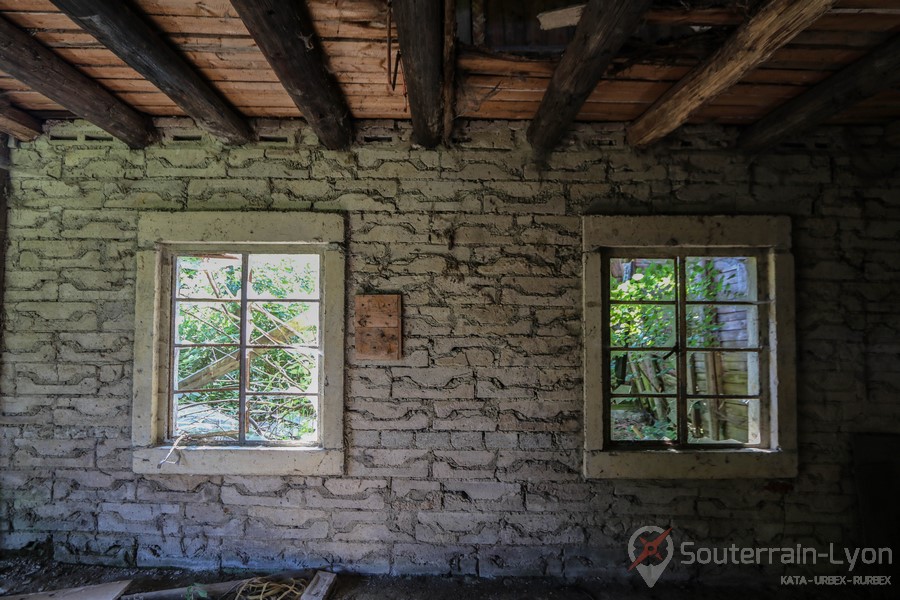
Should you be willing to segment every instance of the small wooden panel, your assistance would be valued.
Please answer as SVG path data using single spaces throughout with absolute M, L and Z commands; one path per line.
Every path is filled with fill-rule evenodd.
M 399 360 L 402 356 L 402 303 L 400 294 L 381 294 L 377 295 L 357 295 L 355 303 L 356 353 L 357 358 L 376 360 Z

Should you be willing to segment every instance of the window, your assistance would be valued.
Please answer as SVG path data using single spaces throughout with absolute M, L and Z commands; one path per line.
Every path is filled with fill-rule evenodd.
M 343 390 L 343 220 L 339 215 L 295 213 L 272 214 L 224 213 L 164 214 L 142 214 L 138 234 L 139 245 L 136 296 L 135 374 L 133 432 L 135 471 L 153 473 L 228 474 L 340 474 L 343 468 L 342 432 Z
M 793 372 L 793 308 L 790 224 L 787 218 L 753 217 L 590 217 L 584 220 L 585 426 L 585 475 L 590 477 L 705 478 L 755 476 L 790 476 L 796 472 Z
M 317 411 L 321 366 L 319 308 L 320 255 L 311 253 L 283 254 L 219 253 L 194 253 L 173 256 L 173 339 L 170 352 L 173 376 L 169 382 L 170 438 L 182 438 L 188 443 L 220 441 L 240 444 L 290 442 L 317 444 Z

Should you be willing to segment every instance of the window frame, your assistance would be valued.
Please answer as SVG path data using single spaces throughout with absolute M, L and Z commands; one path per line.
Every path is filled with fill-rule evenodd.
M 790 218 L 778 216 L 593 216 L 583 216 L 583 337 L 584 359 L 584 476 L 590 478 L 652 478 L 656 479 L 758 477 L 793 477 L 797 474 L 794 290 L 793 259 L 791 253 Z M 769 304 L 758 304 L 760 313 L 767 307 L 768 372 L 760 371 L 768 396 L 768 405 L 761 418 L 762 442 L 759 446 L 670 447 L 651 444 L 613 442 L 610 433 L 611 408 L 607 394 L 609 328 L 608 282 L 603 279 L 608 258 L 622 250 L 646 252 L 649 256 L 740 254 L 757 257 L 759 277 L 766 276 L 764 286 L 769 295 Z
M 340 475 L 344 469 L 343 435 L 345 268 L 344 249 L 344 220 L 341 215 L 326 213 L 276 213 L 205 212 L 201 213 L 144 213 L 139 217 L 135 307 L 134 375 L 132 428 L 133 468 L 137 473 L 230 475 Z M 179 446 L 169 457 L 173 444 L 169 438 L 172 323 L 174 256 L 201 251 L 226 251 L 260 253 L 316 253 L 320 255 L 320 315 L 323 364 L 320 376 L 321 393 L 318 414 L 318 444 L 189 445 Z

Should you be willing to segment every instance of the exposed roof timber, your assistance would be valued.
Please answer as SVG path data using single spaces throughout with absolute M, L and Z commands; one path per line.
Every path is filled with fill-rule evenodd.
M 433 0 L 394 0 L 392 11 L 397 24 L 404 78 L 408 93 L 414 141 L 426 147 L 434 147 L 441 141 L 443 129 L 443 73 L 444 13 L 442 2 Z
M 0 69 L 64 107 L 73 113 L 91 122 L 134 148 L 145 147 L 155 138 L 154 130 L 150 120 L 113 96 L 110 92 L 63 60 L 53 52 L 36 41 L 27 33 L 0 16 Z
M 9 101 L 4 98 L 0 98 L 0 130 L 21 141 L 30 141 L 42 134 L 42 122 L 29 114 L 11 105 Z
M 591 0 L 586 6 L 572 39 L 554 72 L 535 116 L 528 128 L 527 137 L 532 146 L 534 158 L 540 162 L 554 149 L 568 129 L 587 99 L 596 87 L 610 63 L 622 46 L 637 28 L 652 0 L 634 0 L 627 2 L 616 0 Z
M 810 25 L 831 7 L 835 0 L 807 0 L 801 3 L 794 0 L 770 0 L 754 16 L 738 28 L 720 48 L 708 59 L 696 67 L 664 94 L 639 118 L 627 130 L 627 139 L 631 145 L 641 147 L 654 143 L 682 125 L 696 110 L 738 82 L 751 70 L 765 61 L 777 50 Z
M 201 126 L 231 143 L 245 143 L 254 137 L 251 128 L 245 120 L 170 43 L 165 40 L 129 0 L 112 3 L 105 0 L 52 0 L 50 1 L 126 63 L 137 71 L 169 97 Z
M 786 136 L 793 135 L 816 125 L 858 102 L 900 83 L 900 35 L 896 35 L 859 60 L 779 107 L 743 132 L 738 141 L 739 147 L 750 151 L 757 151 L 767 148 Z M 897 126 L 895 122 L 893 138 L 897 139 Z
M 331 150 L 346 149 L 351 144 L 352 128 L 347 100 L 333 76 L 326 67 L 324 54 L 305 0 L 293 0 L 289 2 L 274 0 L 232 0 L 232 4 L 284 87 L 324 145 Z
M 691 22 L 696 25 L 703 23 L 709 25 L 736 25 L 742 22 L 742 15 L 746 10 L 746 6 L 738 3 L 732 8 L 699 8 L 691 9 L 663 8 L 651 9 L 646 14 L 646 22 L 651 23 L 666 23 Z M 577 4 L 565 8 L 546 11 L 538 14 L 537 18 L 542 30 L 548 30 L 576 26 L 584 9 L 585 4 Z M 877 15 L 894 16 L 900 14 L 900 9 L 879 7 L 861 7 L 859 8 L 832 8 L 826 12 L 830 15 Z
M 456 42 L 457 34 L 456 7 L 457 0 L 444 0 L 444 36 L 443 59 L 443 89 L 442 93 L 443 109 L 443 142 L 449 145 L 452 137 L 454 123 L 456 116 L 456 52 L 457 46 Z

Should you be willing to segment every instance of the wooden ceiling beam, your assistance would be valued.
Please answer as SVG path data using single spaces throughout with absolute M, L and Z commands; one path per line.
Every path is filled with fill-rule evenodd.
M 0 17 L 0 69 L 72 112 L 120 139 L 132 148 L 141 148 L 152 142 L 156 136 L 150 119 L 118 99 L 99 84 L 88 77 L 4 18 Z
M 442 135 L 444 144 L 449 146 L 451 142 L 456 114 L 456 85 L 457 23 L 456 18 L 457 0 L 444 0 L 444 31 L 443 54 L 443 89 L 442 93 L 443 109 L 443 130 Z
M 129 1 L 110 2 L 106 0 L 51 0 L 53 4 L 120 58 L 168 96 L 203 128 L 233 144 L 245 143 L 254 138 L 248 123 L 237 111 L 183 56 L 178 50 L 165 39 L 145 16 Z
M 555 148 L 573 122 L 587 99 L 596 87 L 612 60 L 629 37 L 637 30 L 643 15 L 651 4 L 651 0 L 634 0 L 627 2 L 616 0 L 591 0 L 585 7 L 573 38 L 556 68 L 538 109 L 527 131 L 527 137 L 532 146 L 534 159 L 540 163 Z
M 28 113 L 12 106 L 8 100 L 4 98 L 0 98 L 0 131 L 6 133 L 20 141 L 31 141 L 43 133 L 42 126 L 42 121 L 34 117 Z
M 652 106 L 627 129 L 627 140 L 632 146 L 641 147 L 654 143 L 684 124 L 695 111 L 738 82 L 750 71 L 765 61 L 777 50 L 810 25 L 831 7 L 835 0 L 771 0 L 751 18 L 737 29 L 721 47 L 708 59 L 696 67 L 658 99 Z
M 744 131 L 738 139 L 738 146 L 742 149 L 755 152 L 766 149 L 785 137 L 796 134 L 814 126 L 860 101 L 875 95 L 900 83 L 900 35 L 896 35 L 859 60 L 780 106 Z
M 443 126 L 443 79 L 444 15 L 443 3 L 435 0 L 394 0 L 392 8 L 397 27 L 404 78 L 407 88 L 413 131 L 413 141 L 428 148 L 434 147 L 442 140 Z
M 325 56 L 305 0 L 232 0 L 232 4 L 287 92 L 324 145 L 331 150 L 345 149 L 350 146 L 352 136 L 351 113 L 345 96 L 334 77 L 326 67 Z

